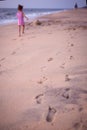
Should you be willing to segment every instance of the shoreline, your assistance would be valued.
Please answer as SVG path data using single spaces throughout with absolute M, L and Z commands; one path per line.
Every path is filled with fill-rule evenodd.
M 30 21 L 32 21 L 38 18 L 42 17 L 46 15 L 50 15 L 50 14 L 59 13 L 67 10 L 64 9 L 62 9 L 58 11 L 49 12 L 49 14 L 47 13 L 48 14 L 41 14 L 41 15 L 34 18 L 30 18 L 29 17 Z M 17 18 L 16 21 L 9 23 L 4 23 L 0 24 L 0 26 L 8 25 L 13 24 L 17 24 Z M 44 13 L 45 13 L 45 12 L 44 11 Z
M 71 10 L 71 12 L 75 10 L 78 10 L 76 11 L 81 10 L 86 10 L 86 8 L 80 8 L 76 9 L 72 8 L 74 9 L 65 9 L 61 11 L 60 9 L 60 11 L 52 12 L 52 13 L 39 16 L 36 17 L 32 19 L 31 18 L 29 22 L 32 22 L 39 19 L 43 19 L 45 17 L 55 14 L 60 14 L 64 12 L 70 12 Z M 6 23 L 8 24 L 4 23 L 6 24 L 0 24 L 0 27 L 12 25 L 17 25 L 17 21 L 12 23 Z M 29 23 L 25 21 L 25 25 L 27 23 Z
M 78 130 L 87 130 L 87 59 L 87 13 L 87 9 L 76 9 L 78 10 L 73 10 L 52 14 L 37 18 L 40 22 L 39 26 L 36 22 L 36 20 L 26 24 L 25 34 L 20 37 L 17 35 L 18 31 L 17 24 L 12 25 L 0 26 L 0 130 Z

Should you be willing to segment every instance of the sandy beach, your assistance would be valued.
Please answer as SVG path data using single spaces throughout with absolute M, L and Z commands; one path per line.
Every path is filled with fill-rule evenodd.
M 25 32 L 20 38 L 18 35 L 18 29 L 17 24 L 8 25 L 0 26 L 0 130 L 87 130 L 87 9 L 75 9 L 77 10 L 72 10 L 48 15 L 38 18 L 40 22 L 39 26 L 36 24 L 36 20 L 31 22 L 27 22 Z

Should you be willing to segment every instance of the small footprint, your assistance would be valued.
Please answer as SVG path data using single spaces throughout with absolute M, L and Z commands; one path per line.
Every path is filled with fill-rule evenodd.
M 41 104 L 43 94 L 40 94 L 35 97 L 37 104 Z
M 46 81 L 48 79 L 44 76 L 43 75 L 43 80 Z
M 60 66 L 60 68 L 64 69 L 64 66 Z
M 83 111 L 83 107 L 79 107 L 78 111 L 80 112 Z
M 53 59 L 51 56 L 48 60 L 48 62 L 52 61 Z
M 71 28 L 74 30 L 76 30 L 76 28 Z
M 87 124 L 85 124 L 82 126 L 82 130 L 87 130 Z
M 43 81 L 41 80 L 36 83 L 40 84 L 43 84 Z
M 70 80 L 69 75 L 65 75 L 65 81 L 70 81 L 71 79 Z
M 74 59 L 73 58 L 73 56 L 70 56 L 70 60 Z
M 64 69 L 65 67 L 64 68 L 65 64 L 64 62 L 60 67 L 60 68 Z
M 6 58 L 2 58 L 1 60 L 0 58 L 0 61 L 4 61 L 5 59 Z
M 46 119 L 47 122 L 52 122 L 55 114 L 56 113 L 56 109 L 51 107 L 49 107 L 48 112 Z
M 74 45 L 75 44 L 71 44 L 72 48 Z
M 66 88 L 63 94 L 62 95 L 64 98 L 69 99 L 70 97 L 70 88 Z
M 37 82 L 39 84 L 44 84 L 42 83 L 48 79 L 44 76 L 43 75 L 42 79 Z
M 41 68 L 42 70 L 46 68 L 46 66 L 42 66 Z
M 15 55 L 16 53 L 14 50 L 11 54 L 11 55 Z
M 80 128 L 81 124 L 78 122 L 73 125 L 73 127 L 76 129 L 74 130 L 78 130 Z
M 69 97 L 70 97 L 68 92 L 66 92 L 62 94 L 63 97 L 67 99 L 69 99 Z

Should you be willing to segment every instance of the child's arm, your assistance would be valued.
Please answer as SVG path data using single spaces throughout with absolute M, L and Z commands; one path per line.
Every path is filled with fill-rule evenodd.
M 30 19 L 23 13 L 23 16 L 28 20 Z

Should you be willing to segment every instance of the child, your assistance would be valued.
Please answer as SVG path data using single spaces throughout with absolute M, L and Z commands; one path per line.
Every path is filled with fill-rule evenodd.
M 19 36 L 21 36 L 21 26 L 22 28 L 22 33 L 24 33 L 25 25 L 24 20 L 24 16 L 28 21 L 28 19 L 25 15 L 23 11 L 23 6 L 22 5 L 18 5 L 18 10 L 17 14 L 18 22 L 19 32 Z

